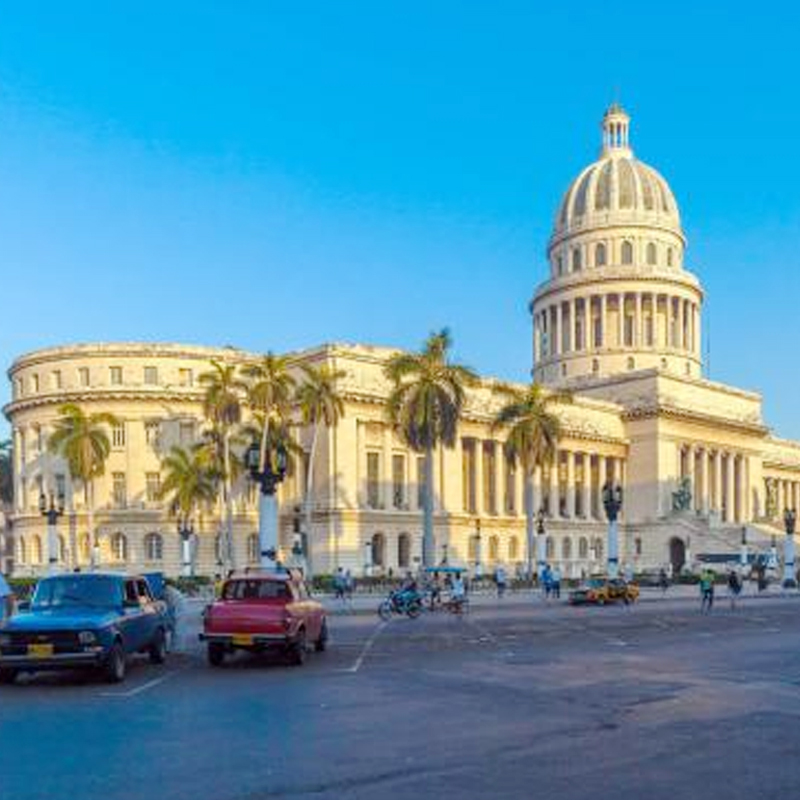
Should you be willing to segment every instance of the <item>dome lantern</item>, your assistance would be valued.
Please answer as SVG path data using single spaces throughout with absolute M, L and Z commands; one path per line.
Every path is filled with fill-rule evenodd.
M 619 104 L 613 103 L 606 111 L 602 120 L 602 156 L 617 154 L 630 156 L 632 152 L 629 145 L 629 137 L 630 117 Z

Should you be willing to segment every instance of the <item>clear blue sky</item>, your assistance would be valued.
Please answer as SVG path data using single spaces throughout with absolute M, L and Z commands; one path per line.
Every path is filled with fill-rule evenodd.
M 203 2 L 40 2 L 3 5 L 0 29 L 0 363 L 33 348 L 82 340 L 169 340 L 282 351 L 334 340 L 415 347 L 433 327 L 451 326 L 460 358 L 485 373 L 525 380 L 531 359 L 528 299 L 545 274 L 544 248 L 559 197 L 579 169 L 597 156 L 600 114 L 617 96 L 633 115 L 632 141 L 637 155 L 663 172 L 677 194 L 690 244 L 687 262 L 708 289 L 705 323 L 711 332 L 711 378 L 764 391 L 766 418 L 783 435 L 800 438 L 798 331 L 800 208 L 799 8 L 793 3 L 617 3 L 455 2 Z

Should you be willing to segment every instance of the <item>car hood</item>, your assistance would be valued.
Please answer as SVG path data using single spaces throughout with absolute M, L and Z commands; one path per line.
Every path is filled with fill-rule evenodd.
M 118 613 L 112 610 L 78 606 L 67 609 L 32 610 L 19 613 L 10 618 L 2 628 L 7 631 L 63 630 L 100 628 L 112 623 L 119 617 Z

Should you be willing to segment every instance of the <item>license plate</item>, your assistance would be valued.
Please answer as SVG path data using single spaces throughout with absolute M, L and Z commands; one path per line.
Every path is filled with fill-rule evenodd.
M 232 637 L 232 644 L 235 646 L 249 646 L 253 644 L 253 636 L 248 634 L 234 634 Z
M 52 644 L 29 644 L 27 650 L 28 656 L 35 658 L 48 658 L 53 657 L 54 649 Z

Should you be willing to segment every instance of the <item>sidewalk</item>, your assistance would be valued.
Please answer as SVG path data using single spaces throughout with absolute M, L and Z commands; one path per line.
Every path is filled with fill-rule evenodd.
M 503 599 L 499 599 L 494 591 L 485 591 L 473 592 L 469 594 L 470 608 L 537 607 L 545 608 L 567 604 L 569 589 L 562 589 L 560 600 L 545 600 L 541 590 L 526 590 L 508 591 Z M 378 593 L 356 593 L 351 601 L 336 600 L 335 596 L 330 594 L 318 594 L 314 597 L 321 601 L 330 615 L 343 615 L 354 614 L 358 615 L 377 614 L 377 608 L 386 595 Z M 681 585 L 671 586 L 665 594 L 658 587 L 641 587 L 638 603 L 653 603 L 675 601 L 700 603 L 699 588 L 695 585 Z M 756 586 L 747 583 L 739 597 L 737 602 L 745 602 L 769 599 L 794 598 L 800 597 L 800 590 L 783 590 L 779 585 L 772 585 L 762 592 L 758 592 Z M 716 586 L 716 596 L 719 601 L 727 600 L 729 596 L 727 588 L 723 586 Z

